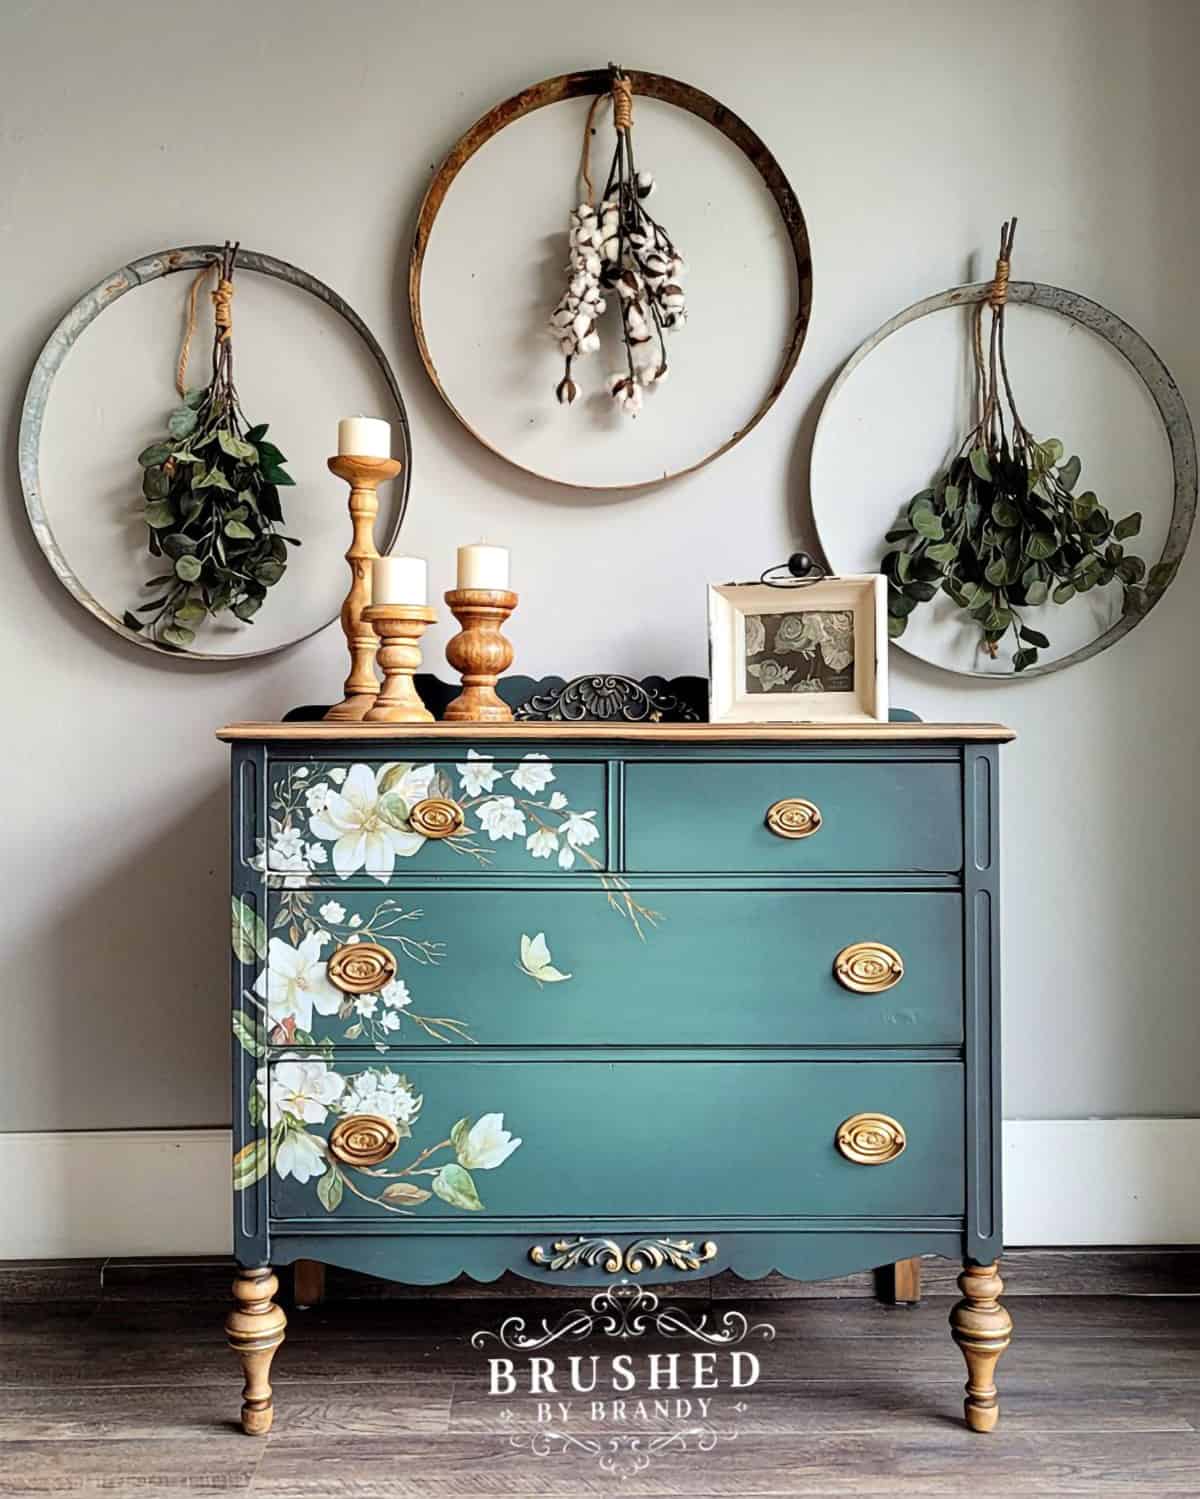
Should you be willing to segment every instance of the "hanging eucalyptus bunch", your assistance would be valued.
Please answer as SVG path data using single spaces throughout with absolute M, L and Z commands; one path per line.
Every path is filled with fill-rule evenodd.
M 932 486 L 915 494 L 885 540 L 892 545 L 880 564 L 888 579 L 889 635 L 900 638 L 914 609 L 943 592 L 978 624 L 985 652 L 995 659 L 1006 636 L 1011 636 L 1013 669 L 1018 673 L 1034 665 L 1051 641 L 1023 619 L 1022 609 L 1065 603 L 1080 594 L 1118 582 L 1123 589 L 1123 610 L 1143 612 L 1172 579 L 1174 564 L 1157 564 L 1148 571 L 1141 558 L 1127 554 L 1122 543 L 1139 533 L 1142 517 L 1137 511 L 1115 521 L 1093 491 L 1079 489 L 1081 459 L 1069 457 L 1057 437 L 1038 441 L 1020 418 L 1013 394 L 1005 350 L 1005 309 L 1016 218 L 1003 226 L 995 277 L 988 300 L 975 306 L 973 348 L 979 418 Z M 983 325 L 986 306 L 991 318 L 985 353 Z
M 632 87 L 621 69 L 611 64 L 611 94 L 598 96 L 588 114 L 580 172 L 586 198 L 570 216 L 568 286 L 550 318 L 551 331 L 565 357 L 565 372 L 555 391 L 560 404 L 571 405 L 580 393 L 572 373 L 573 361 L 601 349 L 599 321 L 613 295 L 619 305 L 625 364 L 607 380 L 609 394 L 622 410 L 635 417 L 642 408 L 643 390 L 662 383 L 669 376 L 665 331 L 681 329 L 686 321 L 686 299 L 681 283 L 687 266 L 667 233 L 643 206 L 657 186 L 651 174 L 637 169 L 633 149 Z M 591 136 L 596 109 L 607 96 L 612 98 L 616 145 L 601 202 L 595 207 L 589 164 Z
M 145 584 L 157 596 L 123 616 L 127 628 L 152 632 L 157 642 L 171 649 L 190 646 L 200 621 L 228 613 L 248 624 L 261 606 L 270 588 L 281 580 L 287 565 L 287 546 L 301 543 L 275 529 L 283 518 L 278 489 L 295 483 L 284 469 L 285 455 L 266 439 L 267 424 L 250 426 L 244 417 L 233 380 L 232 299 L 237 246 L 225 245 L 218 267 L 218 282 L 211 294 L 215 323 L 210 384 L 198 389 L 186 389 L 186 367 L 195 324 L 196 296 L 211 267 L 201 270 L 190 291 L 188 325 L 180 355 L 176 383 L 183 402 L 168 417 L 166 436 L 139 453 L 148 550 L 167 567 Z

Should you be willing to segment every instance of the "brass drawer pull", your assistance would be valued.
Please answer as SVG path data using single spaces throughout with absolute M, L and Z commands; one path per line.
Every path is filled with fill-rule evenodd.
M 372 942 L 342 945 L 330 957 L 327 967 L 329 981 L 344 992 L 354 994 L 368 993 L 382 988 L 395 977 L 397 966 L 396 957 L 386 948 Z
M 395 1121 L 381 1116 L 361 1114 L 346 1117 L 335 1125 L 329 1136 L 329 1151 L 336 1159 L 353 1167 L 373 1166 L 385 1160 L 397 1149 L 400 1137 Z
M 797 839 L 808 837 L 817 832 L 822 824 L 822 815 L 818 807 L 810 801 L 800 798 L 787 798 L 773 804 L 767 811 L 765 819 L 766 825 L 772 833 L 784 838 Z
M 409 823 L 414 830 L 429 839 L 441 839 L 454 836 L 463 830 L 465 822 L 464 813 L 457 803 L 447 798 L 433 797 L 421 800 L 413 806 L 409 814 Z
M 836 1136 L 836 1147 L 845 1159 L 858 1164 L 871 1166 L 885 1164 L 897 1158 L 906 1148 L 907 1142 L 903 1128 L 898 1121 L 884 1114 L 868 1112 L 855 1115 L 847 1119 L 839 1126 Z
M 835 978 L 844 988 L 860 993 L 874 994 L 890 989 L 900 982 L 904 975 L 904 963 L 898 952 L 885 944 L 875 941 L 862 941 L 846 947 L 837 954 L 833 966 Z

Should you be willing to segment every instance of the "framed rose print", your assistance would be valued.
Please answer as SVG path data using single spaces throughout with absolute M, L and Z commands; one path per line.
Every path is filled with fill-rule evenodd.
M 886 580 L 880 573 L 826 578 L 801 586 L 780 587 L 759 582 L 708 586 L 710 721 L 736 723 L 868 722 L 888 719 L 886 597 Z

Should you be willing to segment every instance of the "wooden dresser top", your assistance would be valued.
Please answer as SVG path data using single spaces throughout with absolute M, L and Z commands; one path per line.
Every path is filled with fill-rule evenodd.
M 217 738 L 224 741 L 313 742 L 428 741 L 432 744 L 508 740 L 550 742 L 556 741 L 793 743 L 838 742 L 881 743 L 914 742 L 1008 742 L 1016 736 L 1013 730 L 996 723 L 931 723 L 911 721 L 756 725 L 752 724 L 576 722 L 550 721 L 501 724 L 477 723 L 379 724 L 299 721 L 291 722 L 241 722 L 219 728 Z

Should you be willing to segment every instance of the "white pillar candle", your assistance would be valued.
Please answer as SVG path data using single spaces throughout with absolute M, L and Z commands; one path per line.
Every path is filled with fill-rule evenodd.
M 462 589 L 481 589 L 508 590 L 510 554 L 507 548 L 480 543 L 458 547 L 457 552 L 457 588 Z
M 377 557 L 372 564 L 372 604 L 427 605 L 427 564 L 423 558 L 405 555 Z
M 338 455 L 389 459 L 391 455 L 391 423 L 381 419 L 359 416 L 340 419 L 338 426 Z

